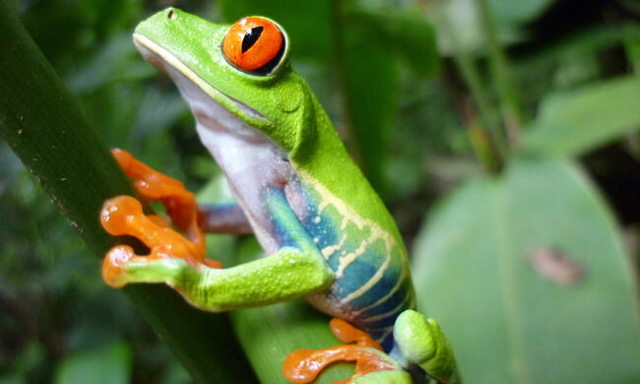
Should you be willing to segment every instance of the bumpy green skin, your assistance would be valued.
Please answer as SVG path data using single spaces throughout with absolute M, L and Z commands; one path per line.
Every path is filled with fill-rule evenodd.
M 392 334 L 402 341 L 394 353 L 406 368 L 418 365 L 443 378 L 450 369 L 452 362 L 449 346 L 437 325 L 425 326 L 426 320 L 416 312 L 412 312 L 392 330 L 399 313 L 416 306 L 406 251 L 394 221 L 382 202 L 349 156 L 326 114 L 301 76 L 290 65 L 285 51 L 281 64 L 271 75 L 261 76 L 242 72 L 229 63 L 222 52 L 221 46 L 229 26 L 218 25 L 176 9 L 166 9 L 138 25 L 133 39 L 147 60 L 159 69 L 169 72 L 194 111 L 203 142 L 214 155 L 218 144 L 200 131 L 207 121 L 197 112 L 198 106 L 214 100 L 240 122 L 266 136 L 285 157 L 293 175 L 287 178 L 288 189 L 267 179 L 248 182 L 235 180 L 237 174 L 227 176 L 241 198 L 258 193 L 260 206 L 238 201 L 258 235 L 267 233 L 268 243 L 275 247 L 268 257 L 231 268 L 219 270 L 192 266 L 179 259 L 168 259 L 145 263 L 128 263 L 122 283 L 159 282 L 171 285 L 196 307 L 211 311 L 220 311 L 267 304 L 305 295 L 312 304 L 331 315 L 343 318 L 372 335 L 389 353 L 394 345 Z M 371 374 L 358 379 L 357 383 L 410 382 L 408 374 L 401 370 Z

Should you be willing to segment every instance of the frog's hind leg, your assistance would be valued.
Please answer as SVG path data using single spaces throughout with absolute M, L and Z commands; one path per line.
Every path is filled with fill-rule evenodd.
M 287 356 L 283 365 L 283 372 L 286 378 L 295 383 L 310 383 L 330 364 L 342 361 L 352 361 L 356 363 L 355 375 L 343 383 L 406 383 L 423 382 L 427 377 L 436 379 L 438 383 L 449 383 L 458 382 L 455 359 L 449 343 L 437 323 L 432 319 L 427 319 L 415 310 L 406 310 L 397 317 L 394 327 L 395 348 L 387 354 L 383 352 L 381 347 L 368 335 L 343 320 L 333 319 L 330 324 L 334 335 L 344 343 L 352 343 L 318 350 L 299 349 Z
M 163 223 L 159 223 L 144 214 L 139 203 L 131 197 L 123 197 L 108 201 L 102 211 L 102 224 L 108 232 L 114 235 L 130 235 L 142 240 L 151 250 L 151 255 L 144 257 L 135 255 L 131 249 L 120 246 L 111 251 L 104 264 L 105 277 L 111 285 L 120 287 L 130 283 L 146 282 L 153 283 L 166 283 L 182 294 L 191 304 L 204 310 L 215 312 L 274 303 L 302 296 L 328 288 L 336 277 L 326 265 L 326 261 L 293 213 L 287 206 L 284 191 L 278 190 L 268 200 L 276 221 L 287 228 L 287 242 L 275 252 L 266 257 L 225 269 L 214 269 L 202 262 L 197 246 Z
M 406 378 L 406 374 L 398 363 L 383 352 L 382 347 L 367 334 L 341 319 L 335 318 L 330 321 L 331 330 L 338 339 L 346 344 L 318 350 L 302 349 L 297 350 L 288 355 L 283 365 L 283 373 L 288 380 L 295 383 L 311 383 L 328 366 L 334 363 L 342 361 L 352 361 L 356 363 L 355 374 L 347 380 L 339 383 L 349 383 L 350 381 L 371 373 L 383 371 L 395 371 L 388 374 Z

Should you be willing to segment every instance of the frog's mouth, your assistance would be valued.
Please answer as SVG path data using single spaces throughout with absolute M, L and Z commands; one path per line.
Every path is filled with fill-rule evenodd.
M 145 60 L 159 70 L 170 75 L 174 80 L 180 91 L 184 93 L 194 86 L 196 87 L 207 96 L 218 103 L 239 119 L 243 121 L 250 126 L 255 127 L 263 126 L 272 124 L 270 120 L 254 109 L 238 100 L 231 97 L 213 86 L 178 58 L 167 50 L 140 33 L 133 33 L 134 44 Z M 197 116 L 199 111 L 194 110 Z

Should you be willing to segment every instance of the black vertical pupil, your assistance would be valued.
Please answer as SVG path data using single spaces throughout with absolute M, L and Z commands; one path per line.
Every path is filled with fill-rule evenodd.
M 259 27 L 255 27 L 248 30 L 245 35 L 242 42 L 242 53 L 244 53 L 252 47 L 257 41 L 261 35 L 263 31 L 264 27 L 260 26 Z

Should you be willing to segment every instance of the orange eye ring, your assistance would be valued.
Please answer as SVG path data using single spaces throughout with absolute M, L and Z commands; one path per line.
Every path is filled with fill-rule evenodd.
M 274 71 L 282 61 L 286 47 L 287 42 L 280 28 L 273 21 L 260 17 L 246 17 L 235 23 L 228 31 L 223 42 L 223 52 L 228 61 L 236 68 L 245 72 L 262 75 L 268 75 Z

